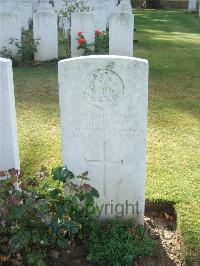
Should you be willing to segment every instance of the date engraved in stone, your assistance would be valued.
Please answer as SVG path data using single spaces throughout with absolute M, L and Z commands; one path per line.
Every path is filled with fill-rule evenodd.
M 98 69 L 88 74 L 89 86 L 83 91 L 84 97 L 86 97 L 92 106 L 93 106 L 99 109 L 104 109 L 112 107 L 118 104 L 123 96 L 124 94 L 124 85 L 122 80 L 118 74 L 110 70 L 104 69 Z

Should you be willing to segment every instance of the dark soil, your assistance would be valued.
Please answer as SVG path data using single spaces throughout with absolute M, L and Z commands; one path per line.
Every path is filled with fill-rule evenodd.
M 176 265 L 180 266 L 184 265 L 182 256 L 181 251 L 181 244 L 180 235 L 176 228 L 176 215 L 173 208 L 173 203 L 167 202 L 160 202 L 154 203 L 148 202 L 146 203 L 145 224 L 145 230 L 150 237 L 155 240 L 155 249 L 154 254 L 150 257 L 143 258 L 139 258 L 133 262 L 133 266 L 171 266 Z M 47 263 L 48 266 L 98 266 L 95 264 L 90 264 L 86 259 L 86 246 L 83 242 L 82 244 L 77 245 L 70 251 L 68 253 L 57 259 L 50 259 Z

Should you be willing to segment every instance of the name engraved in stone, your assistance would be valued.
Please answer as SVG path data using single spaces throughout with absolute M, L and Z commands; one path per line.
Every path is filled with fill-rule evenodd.
M 65 134 L 70 137 L 107 137 L 111 136 L 124 137 L 124 136 L 129 137 L 138 136 L 142 133 L 145 133 L 136 127 L 136 128 L 131 124 L 130 126 L 128 116 L 127 114 L 111 113 L 113 114 L 94 114 L 96 113 L 91 114 L 85 113 L 87 114 L 80 114 L 74 121 L 74 126 L 68 126 L 66 129 Z

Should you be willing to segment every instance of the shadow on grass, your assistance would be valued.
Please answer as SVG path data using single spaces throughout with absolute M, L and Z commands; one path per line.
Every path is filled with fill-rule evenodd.
M 145 205 L 145 215 L 149 216 L 150 215 L 158 217 L 163 217 L 165 213 L 166 213 L 172 217 L 175 222 L 177 218 L 175 208 L 174 209 L 175 202 L 171 201 L 167 201 L 161 200 L 154 201 L 146 200 Z
M 198 33 L 199 35 L 200 31 L 199 29 L 200 21 L 198 15 L 195 13 L 190 14 L 185 10 L 178 11 L 176 10 L 157 10 L 160 11 L 154 10 L 145 10 L 141 13 L 141 12 L 138 15 L 136 11 L 136 24 L 138 24 L 138 28 L 139 28 L 143 30 L 147 29 L 146 25 L 149 25 L 148 29 L 149 28 L 156 30 L 172 33 L 174 32 L 185 33 Z

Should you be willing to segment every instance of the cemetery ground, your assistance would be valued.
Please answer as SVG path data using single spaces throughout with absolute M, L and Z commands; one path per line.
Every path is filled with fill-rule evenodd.
M 146 199 L 150 202 L 161 202 L 162 206 L 170 205 L 175 209 L 177 217 L 177 228 L 181 235 L 183 255 L 188 265 L 200 265 L 200 228 L 199 224 L 200 210 L 200 202 L 199 193 L 200 185 L 198 161 L 200 157 L 199 140 L 199 117 L 200 77 L 199 73 L 200 65 L 200 19 L 194 14 L 188 14 L 181 10 L 135 10 L 135 18 L 136 38 L 139 42 L 134 44 L 134 56 L 148 59 L 150 64 L 149 106 L 148 123 L 148 145 Z M 46 66 L 24 67 L 14 68 L 14 76 L 18 127 L 20 148 L 21 164 L 26 176 L 36 174 L 42 163 L 49 169 L 61 163 L 60 151 L 61 147 L 60 139 L 57 70 L 55 65 Z M 47 178 L 40 182 L 47 182 Z

